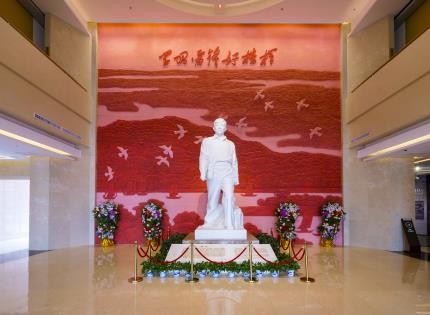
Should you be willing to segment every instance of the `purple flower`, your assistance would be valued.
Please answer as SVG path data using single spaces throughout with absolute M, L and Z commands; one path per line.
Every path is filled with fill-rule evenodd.
M 286 217 L 287 216 L 287 212 L 284 208 L 280 213 L 280 214 L 282 217 Z

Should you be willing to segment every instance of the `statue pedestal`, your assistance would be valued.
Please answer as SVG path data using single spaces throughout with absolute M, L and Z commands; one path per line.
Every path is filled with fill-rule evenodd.
M 243 229 L 227 230 L 229 229 L 212 229 L 204 228 L 200 226 L 195 231 L 195 241 L 204 240 L 209 240 L 213 241 L 224 240 L 247 240 L 247 230 Z

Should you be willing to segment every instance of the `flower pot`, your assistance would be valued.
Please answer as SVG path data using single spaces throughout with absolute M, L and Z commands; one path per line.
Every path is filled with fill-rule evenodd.
M 148 278 L 152 278 L 153 276 L 153 272 L 152 271 L 148 271 L 146 274 L 146 275 Z
M 243 272 L 242 274 L 243 278 L 249 278 L 249 272 Z
M 260 270 L 256 270 L 255 272 L 255 276 L 259 278 L 263 277 L 263 272 Z
M 212 278 L 219 278 L 220 274 L 221 273 L 217 271 L 213 271 L 211 274 Z
M 281 239 L 280 243 L 281 247 L 284 251 L 288 250 L 290 245 L 291 241 L 287 239 Z
M 320 243 L 322 247 L 329 248 L 335 247 L 334 246 L 334 241 L 331 239 L 327 239 L 321 238 L 321 239 Z
M 228 275 L 229 278 L 235 278 L 236 274 L 235 272 L 229 272 Z
M 176 278 L 180 277 L 180 270 L 174 270 L 173 273 L 173 277 Z
M 114 240 L 110 239 L 102 239 L 100 244 L 102 248 L 103 247 L 109 247 L 114 245 Z
M 295 273 L 295 270 L 288 270 L 287 272 L 287 276 L 290 277 L 294 277 Z
M 199 278 L 205 278 L 206 276 L 206 271 L 200 271 L 199 273 L 198 271 Z
M 166 278 L 167 277 L 167 273 L 164 271 L 160 271 L 159 275 L 161 279 L 162 278 Z
M 273 271 L 272 273 L 271 271 L 271 276 L 274 278 L 278 278 L 279 276 L 279 271 Z

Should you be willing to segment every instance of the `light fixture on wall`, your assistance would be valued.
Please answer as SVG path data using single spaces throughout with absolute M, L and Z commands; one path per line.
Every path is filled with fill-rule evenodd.
M 35 146 L 42 149 L 62 155 L 69 156 L 71 156 L 71 154 L 66 152 L 44 144 L 13 133 L 0 129 L 0 135 L 2 135 L 10 138 L 16 140 Z
M 414 164 L 418 164 L 430 161 L 430 158 L 425 158 L 427 159 L 417 160 L 419 161 L 414 161 Z
M 430 120 L 399 132 L 393 135 L 369 144 L 357 151 L 357 157 L 360 159 L 364 159 L 368 160 L 393 154 L 398 156 L 400 152 L 421 154 L 423 152 L 417 152 L 417 150 L 413 149 L 430 141 Z
M 0 117 L 0 137 L 3 136 L 37 148 L 57 154 L 57 157 L 76 158 L 81 158 L 81 151 L 72 144 L 50 135 L 43 131 L 30 126 L 6 116 L 2 115 Z M 47 154 L 47 156 L 54 156 L 56 155 L 51 155 Z

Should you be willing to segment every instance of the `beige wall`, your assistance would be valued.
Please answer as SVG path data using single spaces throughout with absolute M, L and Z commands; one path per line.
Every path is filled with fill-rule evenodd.
M 0 37 L 4 43 L 9 43 L 0 49 L 0 103 L 0 112 L 43 130 L 55 136 L 76 144 L 88 145 L 89 133 L 91 121 L 90 97 L 88 92 L 63 70 L 8 24 L 0 18 Z M 42 115 L 82 137 L 80 140 L 34 118 L 34 112 Z M 87 59 L 87 51 L 83 47 L 82 57 Z M 77 55 L 81 55 L 79 46 L 73 51 Z
M 53 15 L 47 15 L 45 27 L 46 31 L 45 44 L 48 48 L 50 58 L 54 61 L 76 80 L 80 84 L 87 90 L 90 90 L 91 48 L 91 39 L 89 35 L 81 32 L 57 17 Z M 75 52 L 77 51 L 81 52 L 78 54 Z
M 91 185 L 94 178 L 94 148 L 90 150 L 88 146 L 95 143 L 94 139 L 93 124 L 94 111 L 90 104 L 95 104 L 91 97 L 95 95 L 89 93 L 92 54 L 91 37 L 85 36 L 59 20 L 51 17 L 50 32 L 50 54 L 57 59 L 54 62 L 41 52 L 6 23 L 0 19 L 0 35 L 7 44 L 0 51 L 0 112 L 54 135 L 79 145 L 82 152 L 82 158 L 78 160 L 56 159 L 45 157 L 32 157 L 27 164 L 27 173 L 30 178 L 30 249 L 37 250 L 55 249 L 92 243 L 91 210 L 94 204 Z M 80 135 L 83 139 L 79 140 L 34 119 L 34 113 L 38 113 L 72 131 Z M 2 166 L 0 162 L 0 176 L 2 171 Z
M 359 98 L 352 95 L 364 86 L 363 85 L 351 93 L 365 78 L 389 58 L 389 52 L 391 45 L 391 36 L 387 30 L 390 17 L 376 23 L 354 36 L 348 38 L 347 53 L 347 82 L 343 82 L 348 86 L 343 111 L 343 186 L 344 204 L 347 215 L 345 226 L 345 245 L 368 247 L 389 250 L 404 250 L 404 244 L 403 233 L 400 222 L 401 217 L 414 217 L 414 180 L 413 163 L 409 158 L 399 159 L 389 158 L 370 161 L 365 162 L 357 159 L 357 149 L 351 148 L 350 141 L 356 131 L 349 118 L 355 115 L 359 116 L 368 111 L 368 107 L 380 89 L 376 89 L 374 93 L 362 93 Z M 376 114 L 373 120 L 356 120 L 363 124 L 370 122 L 380 125 L 388 124 L 387 117 L 383 112 L 375 112 Z M 373 75 L 372 80 L 381 87 L 385 86 L 385 79 Z M 396 72 L 396 77 L 402 77 L 402 72 Z M 376 51 L 371 53 L 372 45 L 376 46 Z M 398 120 L 403 116 L 393 115 Z M 362 113 L 356 114 L 361 109 Z
M 354 89 L 390 58 L 390 51 L 393 46 L 393 36 L 392 25 L 393 21 L 392 17 L 386 17 L 348 38 L 347 50 L 348 66 L 348 90 L 351 91 Z

